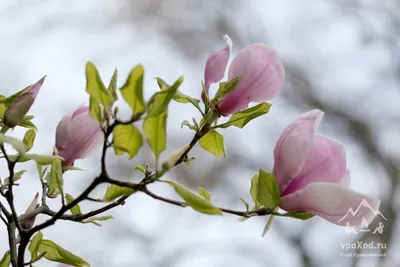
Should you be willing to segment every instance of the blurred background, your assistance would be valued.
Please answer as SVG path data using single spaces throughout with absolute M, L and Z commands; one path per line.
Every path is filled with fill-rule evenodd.
M 60 221 L 44 232 L 44 236 L 87 260 L 94 267 L 127 267 L 246 266 L 250 267 L 275 266 L 400 266 L 400 196 L 399 192 L 400 132 L 400 2 L 396 0 L 280 0 L 214 1 L 176 0 L 52 1 L 48 0 L 24 1 L 1 0 L 0 8 L 0 94 L 9 95 L 47 75 L 45 83 L 31 111 L 39 131 L 33 153 L 51 153 L 56 125 L 63 115 L 89 100 L 85 90 L 84 66 L 87 61 L 93 61 L 98 67 L 104 82 L 108 83 L 114 69 L 119 68 L 119 86 L 125 82 L 126 76 L 135 65 L 141 63 L 145 68 L 146 98 L 158 90 L 154 77 L 159 76 L 171 83 L 181 75 L 186 77 L 180 91 L 195 97 L 200 96 L 205 60 L 210 53 L 225 46 L 221 36 L 228 33 L 233 40 L 233 55 L 251 42 L 264 42 L 276 48 L 284 63 L 287 80 L 282 94 L 272 101 L 273 105 L 269 114 L 253 121 L 242 130 L 234 128 L 224 129 L 226 157 L 219 160 L 197 147 L 190 153 L 197 158 L 190 166 L 179 166 L 167 177 L 196 190 L 199 185 L 211 192 L 214 203 L 231 209 L 244 209 L 239 197 L 252 201 L 249 195 L 250 179 L 261 167 L 270 171 L 273 165 L 272 150 L 282 129 L 303 112 L 317 107 L 326 113 L 319 132 L 344 142 L 352 178 L 351 189 L 382 199 L 380 211 L 387 218 L 382 235 L 361 234 L 350 235 L 342 228 L 315 217 L 307 221 L 282 218 L 276 218 L 270 231 L 261 239 L 261 234 L 267 218 L 263 217 L 240 222 L 232 215 L 217 217 L 199 214 L 188 208 L 184 209 L 164 204 L 138 193 L 132 196 L 126 204 L 107 213 L 114 215 L 115 220 L 103 222 L 103 227 Z M 180 128 L 181 121 L 200 117 L 192 107 L 175 103 L 170 106 L 168 145 L 164 158 L 172 151 L 190 142 L 193 132 Z M 137 181 L 141 176 L 132 169 L 134 165 L 155 161 L 146 145 L 133 161 L 108 154 L 108 168 L 114 178 Z M 65 175 L 65 190 L 76 197 L 98 173 L 99 153 L 90 158 L 75 163 L 86 172 L 70 172 Z M 40 187 L 34 163 L 18 166 L 28 171 L 16 191 L 17 210 L 22 214 Z M 385 257 L 343 257 L 341 244 L 358 240 L 386 243 Z M 177 197 L 171 189 L 162 185 L 151 187 L 154 191 L 172 198 Z M 0 252 L 5 251 L 7 246 L 6 228 L 0 225 Z M 121 117 L 129 115 L 129 109 L 121 102 Z M 86 202 L 81 208 L 87 211 L 97 205 Z M 57 266 L 52 262 L 40 261 L 37 266 Z M 94 195 L 101 196 L 106 188 L 99 188 Z M 23 136 L 24 130 L 15 130 L 14 136 Z M 8 176 L 2 164 L 0 176 Z M 52 201 L 52 207 L 57 208 L 59 203 Z M 36 221 L 44 221 L 45 215 Z

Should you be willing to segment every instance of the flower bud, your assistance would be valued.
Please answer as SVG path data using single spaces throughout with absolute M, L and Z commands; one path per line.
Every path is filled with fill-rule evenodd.
M 259 102 L 267 101 L 278 95 L 283 87 L 285 76 L 283 65 L 276 51 L 272 48 L 264 44 L 259 43 L 255 43 L 245 47 L 236 55 L 231 64 L 228 73 L 228 81 L 239 77 L 241 79 L 235 88 L 222 99 L 218 106 L 218 110 L 225 115 L 232 114 L 248 107 L 250 102 Z
M 185 146 L 171 153 L 168 158 L 162 165 L 163 170 L 167 170 L 166 171 L 175 166 L 175 165 L 180 158 L 185 152 L 189 147 L 189 145 L 185 145 Z
M 12 128 L 18 125 L 22 121 L 24 117 L 28 112 L 34 102 L 37 95 L 44 81 L 45 76 L 36 83 L 30 86 L 14 100 L 12 104 L 6 109 L 3 120 L 4 124 L 9 127 Z
M 83 106 L 78 108 L 73 112 L 62 118 L 57 127 L 56 132 L 56 148 L 60 157 L 64 158 L 63 167 L 73 165 L 75 160 L 85 158 L 102 143 L 103 138 L 103 134 L 99 123 L 91 118 L 89 115 L 89 106 Z
M 27 230 L 32 228 L 34 224 L 36 217 L 37 216 L 32 216 L 34 217 L 28 218 L 28 219 L 21 222 L 21 226 L 22 228 Z M 26 210 L 25 214 L 28 214 L 33 211 L 38 207 L 38 199 L 39 193 L 36 193 L 36 194 L 33 200 Z

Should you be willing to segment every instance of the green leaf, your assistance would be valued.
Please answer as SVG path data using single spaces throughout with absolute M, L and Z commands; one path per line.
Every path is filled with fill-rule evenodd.
M 305 211 L 293 211 L 295 212 L 290 212 L 282 214 L 284 215 L 284 216 L 293 218 L 302 220 L 306 220 L 311 218 L 315 216 L 316 215 Z
M 62 170 L 61 161 L 59 160 L 53 160 L 52 164 L 51 165 L 50 176 L 51 178 L 50 179 L 51 187 L 58 189 L 61 193 L 62 195 L 63 193 L 63 183 Z
M 264 102 L 255 106 L 236 113 L 231 116 L 228 122 L 225 123 L 220 125 L 215 126 L 214 128 L 226 128 L 230 126 L 234 126 L 240 128 L 242 128 L 252 120 L 256 118 L 269 112 L 269 110 L 271 106 L 272 105 L 266 102 Z
M 93 63 L 89 61 L 86 65 L 86 77 L 87 81 L 86 86 L 86 91 L 96 102 L 100 104 L 107 109 L 114 101 L 113 97 L 110 93 L 105 87 L 101 79 L 97 69 Z
M 190 103 L 196 107 L 196 108 L 201 109 L 199 105 L 200 101 L 200 100 L 186 95 L 177 90 L 174 95 L 172 99 L 175 101 L 179 103 Z M 168 90 L 171 86 L 168 84 L 162 79 L 158 77 L 156 77 L 157 82 L 161 90 Z
M 166 149 L 166 144 L 167 140 L 166 131 L 167 113 L 163 113 L 157 116 L 149 117 L 145 117 L 143 124 L 143 132 L 150 147 L 157 160 L 158 160 L 160 153 Z
M 146 172 L 145 168 L 141 165 L 136 165 L 135 164 L 134 169 L 143 173 L 144 175 Z
M 83 171 L 85 170 L 75 166 L 65 166 L 64 168 L 63 166 L 63 171 Z
M 7 136 L 1 133 L 0 134 L 0 145 L 7 143 L 13 146 L 14 149 L 18 152 L 20 156 L 23 156 L 26 152 L 26 147 L 24 143 L 17 139 L 13 137 Z
M 37 260 L 38 256 L 38 252 L 40 243 L 42 241 L 43 235 L 41 232 L 38 232 L 32 239 L 29 245 L 28 250 L 30 251 L 31 255 L 31 261 L 33 261 Z
M 164 181 L 174 188 L 177 194 L 190 206 L 195 210 L 200 212 L 202 213 L 214 215 L 222 215 L 222 211 L 218 208 L 214 206 L 211 202 L 199 196 L 190 190 L 183 186 L 174 182 L 170 181 Z
M 81 214 L 81 210 L 79 205 L 78 204 L 74 206 L 70 209 L 70 210 L 73 215 L 80 214 Z M 74 200 L 73 196 L 67 193 L 65 196 L 66 198 L 67 205 L 68 205 L 74 201 Z
M 111 202 L 118 198 L 122 196 L 129 196 L 137 191 L 130 188 L 126 187 L 124 187 L 112 184 L 107 188 L 104 198 L 104 201 L 109 202 Z
M 33 116 L 25 116 L 21 122 L 20 121 L 19 126 L 30 129 L 33 129 L 37 131 L 37 130 L 36 126 L 30 121 L 33 119 Z
M 199 187 L 199 194 L 207 200 L 210 201 L 211 195 L 210 193 L 206 191 L 207 190 L 201 187 Z
M 46 175 L 45 180 L 48 186 L 47 192 L 46 193 L 47 197 L 52 198 L 56 198 L 58 196 L 60 192 L 53 184 L 51 178 L 52 180 L 51 172 L 48 172 Z
M 118 100 L 117 89 L 117 83 L 118 71 L 119 70 L 115 69 L 112 77 L 109 84 L 108 90 L 111 96 L 113 97 L 114 101 L 116 101 Z
M 130 73 L 126 82 L 120 89 L 123 98 L 131 108 L 134 114 L 141 113 L 146 110 L 146 105 L 144 101 L 143 92 L 143 84 L 144 70 L 142 65 L 137 65 Z
M 25 154 L 23 157 L 19 158 L 18 162 L 25 162 L 30 160 L 34 160 L 37 163 L 43 165 L 49 165 L 53 163 L 56 160 L 60 161 L 64 159 L 63 158 L 59 156 L 49 155 L 30 154 Z M 16 159 L 16 157 L 14 156 L 12 157 Z
M 0 261 L 0 267 L 9 267 L 11 262 L 11 258 L 10 251 L 6 251 L 1 260 Z
M 49 240 L 42 240 L 40 243 L 38 251 L 41 253 L 47 252 L 44 256 L 47 260 L 68 264 L 74 266 L 86 266 L 90 267 L 90 264 L 85 261 L 81 258 L 75 255 L 56 244 L 53 241 Z
M 96 225 L 97 226 L 101 226 L 101 224 L 97 222 L 99 221 L 103 221 L 113 219 L 115 218 L 111 215 L 107 215 L 107 216 L 94 217 L 87 219 L 81 222 L 85 224 L 90 223 L 92 223 Z
M 143 138 L 141 134 L 137 128 L 133 125 L 126 125 L 120 124 L 115 126 L 113 130 L 113 144 L 116 155 L 122 155 L 126 152 L 129 156 L 129 160 L 136 156 L 143 144 Z
M 255 206 L 255 208 L 259 208 L 260 206 L 260 204 L 258 200 L 259 184 L 259 176 L 260 175 L 256 174 L 252 177 L 251 183 L 250 194 L 252 198 L 253 202 Z
M 0 104 L 0 120 L 3 120 L 4 116 L 4 114 L 7 108 L 5 104 Z
M 13 181 L 14 183 L 22 178 L 22 176 L 26 171 L 27 170 L 22 170 L 20 171 L 19 171 L 15 173 L 14 173 L 13 177 Z M 4 179 L 4 185 L 9 185 L 9 177 L 8 177 Z
M 216 131 L 212 130 L 209 132 L 201 138 L 199 142 L 201 147 L 213 154 L 219 158 L 226 155 L 224 148 L 224 140 L 223 136 Z
M 8 105 L 14 102 L 15 99 L 20 95 L 27 89 L 29 89 L 27 88 L 31 86 L 28 86 L 23 89 L 6 98 L 4 98 L 0 100 L 0 104 L 6 104 Z
M 261 169 L 260 168 L 259 177 L 259 181 L 258 185 L 259 189 L 258 191 L 257 200 L 266 208 L 271 210 L 275 208 L 279 205 L 280 201 L 280 191 L 274 175 L 274 174 L 266 172 L 265 170 Z
M 231 80 L 226 82 L 221 82 L 217 91 L 217 92 L 214 97 L 213 101 L 221 98 L 233 90 L 237 85 L 241 78 L 235 78 Z
M 96 100 L 94 97 L 90 97 L 89 106 L 89 115 L 92 119 L 101 123 L 103 122 L 103 118 L 102 111 L 100 105 Z
M 242 198 L 240 198 L 241 202 L 245 205 L 246 209 L 246 212 L 249 212 L 249 204 Z
M 25 143 L 26 149 L 28 151 L 32 148 L 36 135 L 36 131 L 33 129 L 31 129 L 26 132 L 24 137 L 23 140 L 24 145 Z
M 167 111 L 169 103 L 176 93 L 179 87 L 183 81 L 183 77 L 180 77 L 174 84 L 167 89 L 164 90 L 155 94 L 154 95 L 151 102 L 148 113 L 148 117 L 157 116 Z

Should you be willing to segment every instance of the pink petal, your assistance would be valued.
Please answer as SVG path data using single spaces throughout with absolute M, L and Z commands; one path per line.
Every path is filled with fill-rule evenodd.
M 351 178 L 349 170 L 346 170 L 345 176 L 344 174 L 341 179 L 340 179 L 338 183 L 343 186 L 347 188 L 349 187 Z
M 216 51 L 211 54 L 207 59 L 205 66 L 204 78 L 206 91 L 209 92 L 209 88 L 211 84 L 221 81 L 223 79 L 227 65 L 229 60 L 230 52 L 232 48 L 232 41 L 228 35 L 224 35 L 223 38 L 226 43 L 226 47 L 222 49 Z M 204 93 L 202 93 L 203 102 L 204 100 Z
M 364 195 L 337 184 L 329 183 L 311 183 L 304 188 L 292 194 L 287 195 L 281 198 L 280 208 L 289 211 L 306 211 L 317 215 L 335 224 L 345 226 L 347 223 L 351 226 L 360 226 L 363 218 L 369 223 L 373 220 L 377 211 L 379 210 L 380 200 L 375 198 Z M 355 211 L 357 212 L 353 215 L 349 213 Z M 368 206 L 372 207 L 370 210 Z
M 58 154 L 65 159 L 64 165 L 69 165 L 73 163 L 76 159 L 80 159 L 84 158 L 92 152 L 101 143 L 103 135 L 100 127 L 98 122 L 91 119 L 89 115 L 87 110 L 82 113 L 82 109 L 80 108 L 74 112 L 75 117 L 70 119 L 68 126 L 68 139 L 66 147 Z
M 281 194 L 296 176 L 300 173 L 307 158 L 313 143 L 316 132 L 324 114 L 321 110 L 313 110 L 303 114 L 288 126 L 285 129 L 280 136 L 276 144 L 274 151 L 274 164 L 273 173 L 275 174 Z
M 307 158 L 301 171 L 296 177 L 288 186 L 282 194 L 282 196 L 290 194 L 305 187 L 307 185 L 313 182 L 324 182 L 337 183 L 341 182 L 347 171 L 346 166 L 346 154 L 343 145 L 335 140 L 325 136 L 316 135 L 312 144 L 311 150 L 309 152 Z
M 39 80 L 39 81 L 32 85 L 28 87 L 28 89 L 22 94 L 30 93 L 35 99 L 42 85 L 43 84 L 46 77 L 45 75 L 44 77 Z
M 69 127 L 72 115 L 71 114 L 67 114 L 69 115 L 64 116 L 59 123 L 56 129 L 56 140 L 55 145 L 59 153 L 63 153 L 63 150 L 67 147 L 69 139 Z
M 228 74 L 228 81 L 238 77 L 242 78 L 235 89 L 224 97 L 223 101 L 218 105 L 218 109 L 221 113 L 226 115 L 231 114 L 246 108 L 250 102 L 261 102 L 269 100 L 279 94 L 283 86 L 285 77 L 284 68 L 280 59 L 276 51 L 265 44 L 256 43 L 248 46 L 241 50 L 232 61 Z

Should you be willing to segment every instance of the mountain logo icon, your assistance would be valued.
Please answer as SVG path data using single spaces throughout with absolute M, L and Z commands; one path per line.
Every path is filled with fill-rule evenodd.
M 375 217 L 379 215 L 386 221 L 387 221 L 386 217 L 378 210 L 375 211 L 371 206 L 366 199 L 363 199 L 355 210 L 354 211 L 352 207 L 350 207 L 348 211 L 338 222 L 340 222 L 342 221 L 349 216 L 353 217 L 356 216 L 360 209 L 365 208 L 370 210 L 375 216 Z M 364 219 L 363 221 L 364 225 L 365 218 L 362 219 Z

